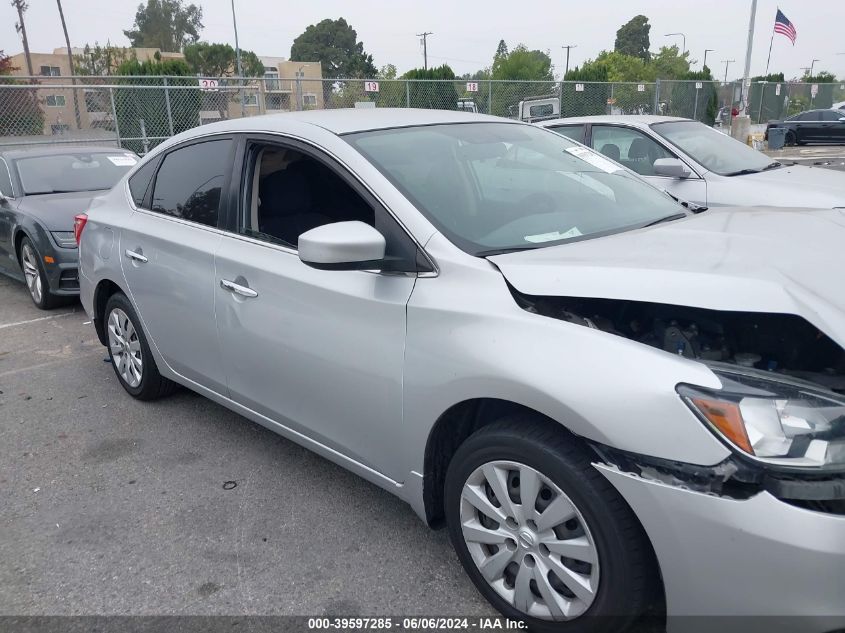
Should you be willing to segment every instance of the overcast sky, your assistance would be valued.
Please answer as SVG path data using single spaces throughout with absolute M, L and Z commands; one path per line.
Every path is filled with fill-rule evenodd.
M 616 29 L 639 12 L 651 20 L 651 49 L 655 51 L 663 44 L 681 44 L 681 37 L 664 37 L 665 33 L 684 31 L 687 46 L 700 69 L 705 47 L 716 51 L 708 54 L 708 64 L 719 78 L 724 75 L 723 59 L 736 59 L 729 72 L 731 78 L 742 75 L 751 0 L 606 0 L 594 4 L 562 0 L 430 0 L 413 2 L 406 0 L 307 0 L 303 1 L 235 0 L 241 46 L 262 55 L 289 57 L 292 40 L 308 25 L 325 18 L 344 17 L 353 26 L 378 67 L 393 62 L 401 72 L 422 65 L 422 51 L 416 32 L 433 31 L 429 39 L 429 64 L 449 63 L 459 75 L 489 66 L 499 40 L 503 38 L 511 48 L 518 43 L 550 52 L 557 75 L 563 71 L 564 55 L 560 45 L 572 44 L 571 67 L 613 46 Z M 777 5 L 797 27 L 798 38 L 794 48 L 786 37 L 776 34 L 772 54 L 771 71 L 783 71 L 787 78 L 796 77 L 817 57 L 815 70 L 827 70 L 845 78 L 845 3 L 816 0 L 759 0 L 751 74 L 763 74 Z M 132 26 L 138 0 L 63 0 L 72 46 L 97 42 L 128 45 L 122 31 Z M 31 52 L 48 52 L 64 44 L 56 4 L 51 0 L 30 0 L 26 20 Z M 234 42 L 230 0 L 197 0 L 203 8 L 204 40 Z M 18 15 L 7 0 L 0 2 L 0 48 L 10 55 L 23 50 L 14 26 Z

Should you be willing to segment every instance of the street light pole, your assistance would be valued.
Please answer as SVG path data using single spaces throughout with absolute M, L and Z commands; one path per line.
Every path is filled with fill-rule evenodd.
M 740 103 L 745 110 L 747 96 L 746 91 L 749 83 L 754 33 L 754 29 L 756 17 L 757 5 L 757 0 L 752 0 L 748 34 L 746 55 Z
M 707 57 L 707 53 L 710 52 L 715 52 L 715 49 L 705 49 L 704 54 L 704 58 L 702 70 L 703 70 L 707 67 L 706 63 Z
M 686 45 L 685 34 L 681 32 L 672 32 L 674 33 L 665 34 L 665 37 L 676 36 L 680 35 L 683 39 L 682 38 L 683 45 L 683 49 L 681 52 L 681 54 L 685 53 L 687 49 L 686 50 Z
M 565 45 L 560 48 L 566 49 L 566 55 L 565 70 L 564 74 L 563 79 L 565 79 L 567 72 L 568 74 L 570 55 L 570 49 L 578 46 L 576 45 Z
M 811 65 L 809 69 L 809 75 L 812 79 L 813 74 L 813 70 L 815 62 L 820 61 L 819 59 L 813 59 L 811 63 Z
M 728 71 L 729 64 L 735 62 L 735 60 L 731 59 L 727 59 L 725 60 L 721 60 L 725 65 L 725 70 L 724 81 L 725 85 L 727 83 Z
M 236 62 L 237 72 L 239 79 L 239 83 L 241 87 L 240 101 L 241 103 L 241 113 L 242 119 L 245 115 L 245 110 L 243 88 L 243 78 L 241 59 L 241 55 L 239 46 L 237 25 L 234 0 L 231 0 L 231 3 L 233 22 L 235 42 Z

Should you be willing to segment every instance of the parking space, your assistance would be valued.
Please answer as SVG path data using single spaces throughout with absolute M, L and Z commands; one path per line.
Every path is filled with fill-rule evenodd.
M 78 303 L 46 314 L 33 308 L 23 285 L 0 276 L 0 516 L 0 612 L 8 614 L 324 614 L 348 616 L 385 614 L 494 615 L 462 571 L 443 531 L 429 531 L 404 503 L 335 465 L 193 393 L 184 390 L 161 402 L 137 403 L 121 390 L 90 323 Z
M 768 150 L 766 154 L 780 161 L 787 163 L 795 162 L 802 165 L 823 167 L 840 171 L 845 171 L 845 145 L 830 145 L 825 146 L 787 147 L 781 150 Z

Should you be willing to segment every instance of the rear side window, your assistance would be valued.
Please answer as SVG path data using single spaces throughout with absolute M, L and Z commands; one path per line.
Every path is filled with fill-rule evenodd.
M 10 173 L 6 160 L 0 159 L 0 193 L 12 198 L 13 193 Z
M 143 206 L 145 196 L 155 171 L 155 167 L 158 161 L 154 159 L 144 165 L 134 174 L 129 179 L 129 187 L 132 198 L 136 206 Z
M 585 132 L 585 125 L 580 125 L 551 126 L 548 128 L 559 134 L 576 141 L 582 143 L 584 142 Z
M 217 226 L 218 216 L 223 188 L 228 174 L 232 169 L 231 154 L 232 140 L 226 139 L 198 143 L 172 151 L 163 159 L 155 180 L 151 207 L 153 211 L 210 226 Z
M 827 110 L 822 112 L 822 120 L 830 122 L 833 121 L 837 121 L 845 115 L 841 112 L 833 110 Z

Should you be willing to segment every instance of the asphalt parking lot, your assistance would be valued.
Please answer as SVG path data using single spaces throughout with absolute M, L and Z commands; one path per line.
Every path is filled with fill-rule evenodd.
M 48 313 L 34 308 L 23 285 L 0 275 L 0 605 L 0 615 L 385 615 L 495 615 L 463 574 L 444 531 L 430 531 L 403 502 L 325 460 L 199 396 L 184 390 L 165 400 L 152 403 L 135 402 L 121 388 L 79 303 Z M 237 487 L 223 489 L 232 480 Z

